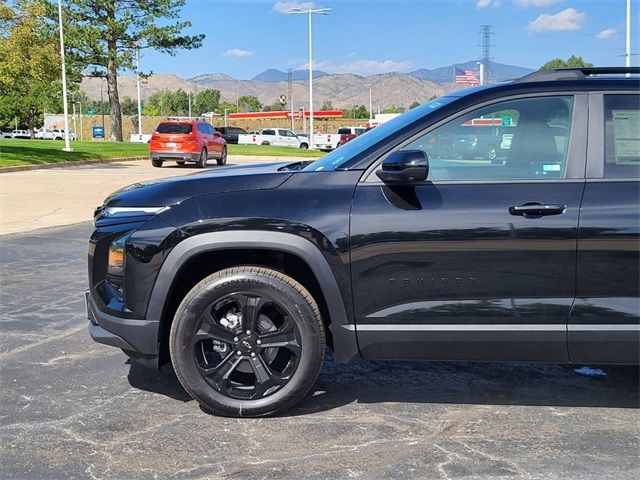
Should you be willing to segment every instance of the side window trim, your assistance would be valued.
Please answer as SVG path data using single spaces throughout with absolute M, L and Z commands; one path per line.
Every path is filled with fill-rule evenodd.
M 574 95 L 574 102 L 571 122 L 572 122 L 568 143 L 566 173 L 565 180 L 574 179 L 584 180 L 586 172 L 586 164 L 589 135 L 588 127 L 589 105 L 589 95 L 582 93 L 578 93 Z
M 405 147 L 420 137 L 433 131 L 445 124 L 464 116 L 475 110 L 507 101 L 534 98 L 569 96 L 573 97 L 573 106 L 571 118 L 572 124 L 568 142 L 566 161 L 566 177 L 562 179 L 536 180 L 534 181 L 547 183 L 584 181 L 585 177 L 587 148 L 585 138 L 587 127 L 589 108 L 588 104 L 589 98 L 587 94 L 572 92 L 558 91 L 540 94 L 523 94 L 488 100 L 468 107 L 454 115 L 447 117 L 417 133 L 383 154 L 366 170 L 360 179 L 359 183 L 371 185 L 385 185 L 374 173 L 388 155 Z M 530 183 L 535 180 L 528 179 L 472 180 L 438 180 L 432 181 L 428 179 L 424 184 L 472 184 L 495 183 Z
M 591 93 L 589 96 L 589 112 L 588 135 L 587 160 L 586 175 L 587 179 L 601 179 L 604 175 L 604 123 L 604 95 L 601 93 Z

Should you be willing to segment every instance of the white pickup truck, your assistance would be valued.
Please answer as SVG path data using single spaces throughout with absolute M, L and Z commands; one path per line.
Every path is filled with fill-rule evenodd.
M 242 134 L 238 135 L 238 144 L 270 145 L 277 146 L 294 147 L 304 149 L 309 149 L 309 141 L 308 137 L 296 134 L 290 130 L 281 128 L 267 128 L 269 129 L 264 129 L 258 134 Z
M 314 148 L 321 150 L 332 150 L 358 136 L 366 131 L 366 127 L 340 127 L 336 133 L 322 134 L 314 134 Z
M 36 130 L 35 135 L 35 139 L 54 140 L 63 140 L 65 136 L 65 131 L 62 129 L 48 129 L 41 127 L 40 129 Z M 76 140 L 75 133 L 70 131 L 69 134 L 69 140 Z

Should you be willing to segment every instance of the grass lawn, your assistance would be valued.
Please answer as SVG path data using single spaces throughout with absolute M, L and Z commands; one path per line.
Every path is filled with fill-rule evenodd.
M 62 149 L 64 145 L 64 141 L 16 139 L 0 139 L 0 167 L 54 163 L 83 160 L 94 160 L 114 158 L 128 158 L 148 155 L 148 146 L 144 144 L 129 143 L 78 141 L 71 142 L 73 152 L 64 152 Z M 229 155 L 248 155 L 263 156 L 316 157 L 322 156 L 323 152 L 302 150 L 293 148 L 250 145 L 228 145 L 228 151 Z

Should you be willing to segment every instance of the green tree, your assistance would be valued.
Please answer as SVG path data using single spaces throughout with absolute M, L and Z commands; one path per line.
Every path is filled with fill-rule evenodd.
M 409 109 L 412 109 L 417 107 L 420 106 L 420 103 L 416 101 L 414 101 L 409 107 Z
M 120 103 L 122 115 L 137 115 L 138 106 L 137 104 L 137 100 L 132 99 L 128 97 L 124 97 Z
M 17 118 L 22 125 L 27 125 L 33 138 L 36 122 L 41 122 L 44 110 L 58 111 L 62 102 L 60 75 L 60 56 L 56 35 L 44 19 L 45 7 L 34 0 L 15 1 L 11 7 L 5 2 L 0 3 L 0 119 L 5 126 L 13 123 L 13 119 Z
M 236 110 L 236 103 L 222 102 L 219 105 L 219 110 L 222 114 L 226 109 L 228 113 L 237 113 Z
M 334 110 L 334 108 L 332 102 L 333 101 L 327 100 L 322 104 L 321 110 Z
M 193 105 L 193 110 L 196 115 L 201 115 L 204 113 L 218 111 L 220 104 L 220 91 L 215 89 L 206 89 L 196 94 L 194 98 Z
M 384 109 L 382 113 L 403 113 L 405 112 L 405 108 L 401 106 L 397 106 L 393 105 Z
M 189 97 L 188 93 L 181 89 L 176 90 L 178 91 L 172 92 L 166 92 L 165 94 L 166 98 L 165 101 L 168 106 L 169 113 L 167 114 L 173 115 L 184 116 L 188 115 L 189 107 Z
M 256 112 L 262 110 L 262 105 L 256 96 L 241 96 L 239 99 L 239 107 L 240 111 L 249 111 Z
M 82 63 L 91 76 L 107 78 L 107 91 L 111 109 L 111 130 L 115 140 L 122 141 L 122 115 L 118 93 L 117 72 L 123 70 L 135 70 L 135 58 L 137 50 L 153 49 L 174 55 L 177 50 L 199 48 L 205 35 L 184 35 L 183 30 L 191 26 L 190 22 L 180 20 L 180 11 L 187 0 L 147 0 L 143 1 L 121 0 L 66 0 L 65 5 L 65 35 L 69 57 Z M 47 0 L 40 0 L 49 7 L 49 17 L 54 20 L 57 15 L 54 4 Z
M 550 70 L 558 68 L 586 68 L 593 67 L 593 64 L 585 61 L 582 57 L 578 57 L 574 55 L 565 60 L 558 58 L 553 59 L 547 62 L 540 67 L 541 70 Z

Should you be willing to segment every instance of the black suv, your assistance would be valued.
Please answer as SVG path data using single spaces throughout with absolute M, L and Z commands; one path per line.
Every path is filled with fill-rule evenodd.
M 220 132 L 227 143 L 232 144 L 238 144 L 238 136 L 241 134 L 247 134 L 247 131 L 242 128 L 238 127 L 230 126 L 224 127 L 216 127 L 216 130 Z
M 562 362 L 634 364 L 639 360 L 640 114 L 638 69 L 602 68 L 535 72 L 512 83 L 455 92 L 414 109 L 360 137 L 316 162 L 281 163 L 227 168 L 130 186 L 111 195 L 95 213 L 95 229 L 89 245 L 89 290 L 86 295 L 91 335 L 96 341 L 121 348 L 127 355 L 154 367 L 170 360 L 182 385 L 206 409 L 224 416 L 261 416 L 281 412 L 302 399 L 314 383 L 329 345 L 337 362 L 377 359 Z M 497 164 L 486 158 L 427 158 L 432 141 L 474 119 L 508 117 L 514 133 L 502 143 L 503 161 Z

